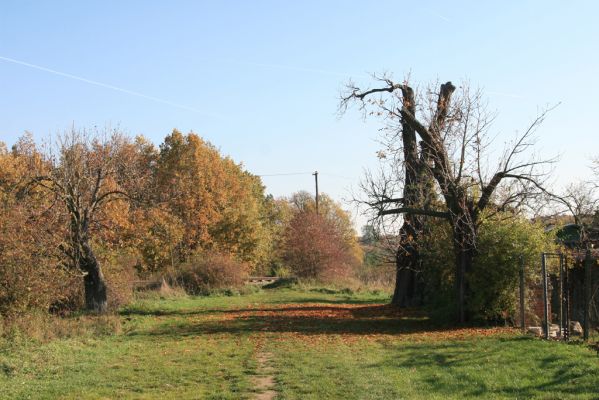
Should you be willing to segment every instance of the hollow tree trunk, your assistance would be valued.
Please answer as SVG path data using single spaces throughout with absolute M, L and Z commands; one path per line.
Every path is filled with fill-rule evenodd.
M 85 242 L 82 246 L 83 252 L 80 262 L 81 269 L 87 273 L 84 277 L 85 301 L 85 306 L 87 310 L 97 313 L 105 313 L 107 310 L 107 286 L 100 266 L 89 244 Z
M 474 251 L 470 246 L 456 246 L 456 281 L 457 305 L 458 320 L 461 324 L 467 322 L 470 318 L 468 304 L 468 302 L 470 295 L 469 287 L 467 277 L 472 268 L 472 266 Z
M 477 234 L 475 217 L 472 213 L 468 214 L 456 213 L 457 218 L 452 222 L 455 258 L 455 279 L 458 322 L 463 323 L 469 321 L 470 317 L 470 311 L 468 306 L 470 295 L 470 289 L 468 283 L 468 274 L 471 271 L 476 249 Z
M 417 250 L 413 246 L 403 246 L 397 251 L 396 258 L 396 283 L 392 300 L 392 304 L 401 307 L 407 307 L 421 305 L 422 299 L 422 294 L 418 285 L 420 261 L 420 256 Z
M 422 289 L 418 284 L 419 275 L 421 267 L 421 258 L 418 249 L 418 239 L 422 232 L 425 223 L 423 217 L 410 214 L 404 214 L 404 221 L 399 233 L 400 242 L 396 254 L 396 279 L 392 304 L 402 307 L 421 305 L 422 301 Z M 407 207 L 423 206 L 429 197 L 427 184 L 431 176 L 425 164 L 428 160 L 428 155 L 419 147 L 415 130 L 407 121 L 402 120 L 402 141 L 403 145 L 405 178 L 403 192 L 403 204 Z M 413 89 L 407 86 L 402 89 L 403 105 L 413 113 L 417 112 Z

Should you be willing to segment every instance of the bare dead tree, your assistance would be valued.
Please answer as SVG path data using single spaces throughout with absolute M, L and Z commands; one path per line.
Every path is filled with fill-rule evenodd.
M 84 277 L 85 299 L 86 308 L 91 311 L 101 313 L 107 311 L 107 287 L 102 270 L 91 245 L 92 233 L 97 223 L 97 218 L 104 206 L 112 201 L 126 200 L 130 197 L 122 188 L 122 183 L 126 178 L 128 161 L 121 151 L 126 141 L 125 137 L 115 131 L 108 134 L 90 134 L 89 132 L 72 129 L 58 137 L 55 148 L 46 154 L 47 160 L 50 165 L 49 171 L 42 174 L 35 174 L 28 187 L 42 188 L 53 195 L 55 202 L 62 205 L 68 217 L 69 237 L 65 245 L 60 248 L 70 261 L 69 264 L 83 273 Z
M 342 112 L 351 102 L 357 102 L 363 111 L 384 118 L 387 130 L 396 121 L 396 137 L 402 136 L 401 146 L 388 146 L 393 153 L 389 161 L 405 173 L 402 198 L 376 189 L 370 193 L 372 206 L 380 217 L 401 214 L 406 222 L 401 227 L 409 235 L 420 217 L 445 219 L 451 224 L 455 257 L 455 275 L 458 319 L 461 323 L 468 319 L 468 300 L 470 293 L 467 282 L 467 274 L 471 269 L 477 246 L 478 230 L 483 214 L 509 209 L 516 209 L 546 192 L 544 187 L 548 173 L 547 167 L 552 165 L 556 159 L 540 159 L 531 153 L 535 133 L 551 109 L 542 110 L 524 132 L 508 145 L 493 170 L 489 170 L 489 130 L 495 116 L 487 112 L 480 91 L 471 92 L 466 84 L 458 89 L 450 82 L 439 85 L 438 91 L 429 89 L 420 96 L 415 96 L 414 91 L 407 83 L 396 83 L 386 76 L 377 80 L 383 86 L 363 90 L 353 84 L 348 85 L 348 93 L 342 96 L 341 103 Z M 379 184 L 378 188 L 394 187 L 390 183 Z M 413 189 L 418 195 L 406 196 Z M 418 148 L 413 134 L 420 139 Z M 409 141 L 403 140 L 403 135 L 411 136 Z M 405 267 L 398 262 L 398 270 Z
M 578 227 L 580 235 L 580 245 L 586 249 L 590 244 L 589 235 L 595 214 L 599 205 L 599 199 L 596 194 L 597 187 L 589 182 L 579 182 L 568 184 L 561 195 L 554 194 L 550 196 L 550 200 L 556 203 L 561 209 L 557 209 L 557 214 L 567 214 L 571 216 Z
M 352 101 L 357 101 L 364 112 L 373 106 L 376 110 L 371 112 L 383 117 L 387 124 L 386 129 L 387 135 L 384 142 L 386 150 L 378 154 L 382 159 L 390 155 L 392 167 L 387 175 L 383 170 L 378 181 L 368 177 L 363 187 L 370 199 L 368 205 L 378 210 L 378 215 L 402 215 L 403 219 L 395 243 L 396 282 L 392 303 L 401 306 L 419 305 L 422 301 L 422 291 L 419 285 L 422 265 L 418 239 L 425 228 L 425 216 L 434 216 L 436 212 L 430 209 L 430 203 L 434 196 L 432 190 L 432 176 L 427 165 L 430 161 L 430 155 L 424 142 L 419 143 L 416 130 L 405 118 L 397 118 L 396 109 L 405 109 L 412 114 L 416 113 L 416 100 L 414 90 L 406 84 L 396 84 L 386 77 L 374 78 L 386 85 L 380 88 L 362 91 L 351 83 L 347 88 L 348 92 L 342 96 L 341 105 L 343 109 Z M 387 101 L 369 96 L 381 93 L 391 94 Z M 396 209 L 390 210 L 388 206 L 401 204 L 403 212 Z M 420 213 L 409 211 L 419 209 Z

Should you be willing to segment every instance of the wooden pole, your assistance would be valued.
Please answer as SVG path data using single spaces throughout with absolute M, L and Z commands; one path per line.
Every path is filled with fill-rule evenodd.
M 316 171 L 312 174 L 315 176 L 315 198 L 316 214 L 319 214 L 319 197 L 318 178 L 318 171 Z
M 525 332 L 525 273 L 524 262 L 524 258 L 521 254 L 520 259 L 520 322 L 521 330 L 524 335 Z

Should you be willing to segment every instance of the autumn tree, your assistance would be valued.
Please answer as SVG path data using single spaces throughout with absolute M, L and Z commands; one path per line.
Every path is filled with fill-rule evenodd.
M 480 92 L 471 92 L 466 85 L 458 89 L 450 82 L 439 85 L 437 90 L 429 89 L 419 97 L 407 82 L 397 83 L 385 76 L 379 80 L 381 87 L 363 89 L 351 84 L 342 102 L 343 106 L 355 101 L 365 108 L 373 107 L 380 116 L 394 123 L 400 135 L 406 127 L 415 133 L 421 142 L 417 155 L 423 162 L 419 164 L 434 180 L 434 191 L 441 202 L 425 201 L 417 205 L 392 190 L 409 185 L 403 174 L 387 175 L 388 181 L 373 184 L 369 204 L 375 208 L 378 216 L 401 215 L 408 219 L 417 216 L 446 219 L 451 227 L 454 254 L 457 319 L 462 323 L 468 319 L 471 294 L 467 277 L 472 268 L 473 259 L 477 252 L 478 230 L 483 212 L 517 209 L 530 199 L 543 193 L 546 174 L 543 168 L 553 161 L 537 159 L 530 155 L 530 149 L 534 143 L 533 135 L 546 116 L 548 109 L 539 114 L 526 130 L 507 147 L 495 168 L 490 170 L 486 162 L 489 143 L 489 130 L 494 117 L 487 112 Z M 394 153 L 391 158 L 392 170 L 404 172 L 410 163 L 399 152 L 406 152 L 402 143 L 396 142 L 396 146 L 387 148 Z M 426 177 L 416 178 L 414 190 L 421 190 L 429 184 Z
M 352 249 L 344 239 L 343 233 L 338 230 L 331 221 L 321 215 L 311 212 L 298 212 L 292 218 L 285 232 L 284 241 L 284 260 L 296 277 L 332 281 L 338 281 L 350 274 L 352 268 L 358 260 L 352 253 Z
M 163 142 L 157 162 L 155 175 L 156 183 L 156 203 L 165 205 L 184 225 L 184 233 L 178 256 L 179 261 L 183 261 L 194 252 L 213 251 L 231 254 L 241 261 L 248 262 L 255 268 L 265 257 L 267 234 L 264 222 L 264 188 L 259 178 L 244 170 L 243 166 L 224 156 L 212 145 L 193 133 L 185 135 L 175 130 Z
M 68 217 L 68 239 L 59 247 L 68 258 L 68 264 L 84 273 L 85 306 L 88 310 L 101 313 L 107 311 L 107 287 L 103 272 L 92 245 L 93 234 L 103 229 L 97 218 L 110 203 L 127 199 L 129 195 L 123 189 L 124 183 L 128 178 L 127 159 L 121 151 L 128 140 L 117 131 L 99 133 L 73 129 L 58 137 L 55 148 L 49 149 L 45 157 L 50 166 L 48 172 L 40 171 L 31 179 L 28 189 L 42 189 L 51 194 L 53 202 L 64 210 Z
M 322 216 L 335 228 L 350 247 L 355 248 L 355 252 L 359 252 L 356 240 L 356 234 L 350 214 L 337 202 L 333 200 L 330 196 L 322 192 L 319 196 L 318 214 Z M 299 191 L 290 196 L 288 201 L 291 206 L 292 212 L 305 214 L 312 213 L 316 213 L 316 203 L 313 195 L 306 191 Z
M 10 152 L 0 141 L 0 316 L 18 314 L 35 309 L 48 310 L 50 306 L 65 300 L 66 289 L 72 281 L 73 276 L 66 273 L 59 265 L 60 254 L 56 247 L 60 242 L 62 216 L 46 211 L 53 205 L 43 194 L 35 190 L 28 196 L 23 196 L 22 192 L 31 178 L 31 170 L 45 168 L 42 156 L 36 147 L 31 135 L 27 133 L 17 141 Z
M 285 266 L 284 255 L 284 234 L 295 211 L 287 199 L 283 198 L 275 199 L 271 194 L 264 197 L 262 217 L 262 223 L 266 230 L 267 237 L 265 241 L 266 246 L 265 253 L 265 258 L 256 273 L 264 275 L 283 275 L 289 272 Z
M 283 249 L 283 258 L 294 274 L 303 278 L 313 278 L 331 281 L 339 281 L 352 273 L 352 269 L 360 262 L 362 256 L 349 215 L 325 193 L 320 196 L 319 209 L 317 214 L 314 199 L 308 192 L 298 192 L 289 199 L 292 209 L 292 215 L 284 232 Z
M 138 209 L 133 211 L 131 216 L 132 224 L 132 234 L 136 249 L 140 252 L 143 262 L 137 266 L 138 272 L 142 273 L 154 273 L 169 267 L 173 270 L 179 263 L 180 247 L 183 240 L 185 229 L 184 223 L 167 209 L 156 205 L 150 205 L 147 207 Z

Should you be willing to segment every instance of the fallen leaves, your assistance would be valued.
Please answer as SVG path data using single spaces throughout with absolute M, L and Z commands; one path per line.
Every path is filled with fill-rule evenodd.
M 237 328 L 263 335 L 277 332 L 267 340 L 276 341 L 298 340 L 315 341 L 342 340 L 347 342 L 364 341 L 379 341 L 403 339 L 413 341 L 459 340 L 500 335 L 512 335 L 518 333 L 514 329 L 506 327 L 445 327 L 433 324 L 419 309 L 399 309 L 386 304 L 369 304 L 288 303 L 273 305 L 250 305 L 246 308 L 223 310 L 217 310 L 204 316 L 206 320 L 232 330 Z M 263 342 L 261 338 L 257 343 L 260 348 Z

